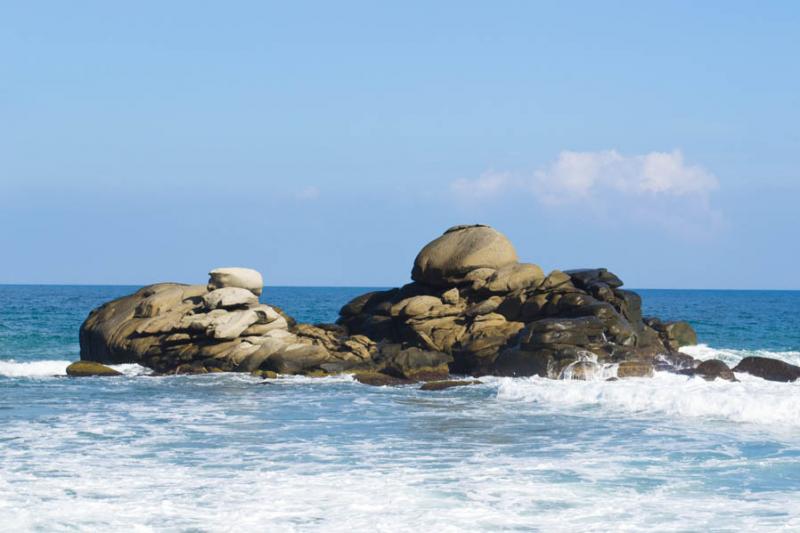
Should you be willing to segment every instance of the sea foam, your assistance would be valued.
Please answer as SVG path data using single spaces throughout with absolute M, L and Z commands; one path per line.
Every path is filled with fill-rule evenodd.
M 21 362 L 13 360 L 0 360 L 0 377 L 17 378 L 44 378 L 65 376 L 67 367 L 72 361 L 60 360 L 46 360 Z M 108 365 L 112 368 L 127 376 L 149 375 L 152 371 L 138 364 L 121 364 L 119 365 Z
M 752 356 L 764 357 L 778 359 L 796 365 L 800 365 L 800 351 L 794 351 L 745 350 L 724 348 L 715 348 L 702 343 L 694 346 L 688 346 L 681 348 L 681 351 L 700 360 L 719 359 L 725 362 L 730 366 L 734 366 L 745 357 Z
M 768 382 L 745 374 L 737 374 L 741 382 L 718 380 L 708 382 L 701 378 L 683 376 L 665 372 L 657 372 L 653 378 L 638 378 L 615 381 L 565 381 L 536 378 L 523 379 L 497 378 L 493 380 L 497 385 L 497 396 L 499 400 L 535 403 L 552 409 L 573 410 L 590 407 L 611 415 L 660 413 L 667 416 L 680 417 L 695 417 L 796 428 L 800 427 L 800 384 Z

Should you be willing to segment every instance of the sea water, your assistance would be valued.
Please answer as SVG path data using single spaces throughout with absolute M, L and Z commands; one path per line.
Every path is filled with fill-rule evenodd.
M 90 309 L 136 287 L 0 286 L 0 530 L 5 531 L 540 531 L 723 531 L 800 530 L 800 383 L 773 383 L 739 373 L 740 383 L 714 382 L 658 372 L 653 379 L 577 382 L 540 379 L 481 378 L 484 384 L 428 393 L 413 387 L 368 387 L 345 377 L 315 379 L 298 377 L 268 381 L 237 374 L 154 377 L 138 365 L 120 365 L 121 378 L 64 378 L 66 365 L 79 357 L 78 327 Z M 765 355 L 800 364 L 800 292 L 642 291 L 646 312 L 667 319 L 687 319 L 694 325 L 703 344 L 685 349 L 697 358 L 720 358 L 732 364 L 748 354 Z M 305 322 L 333 321 L 340 306 L 365 288 L 267 288 L 263 297 Z

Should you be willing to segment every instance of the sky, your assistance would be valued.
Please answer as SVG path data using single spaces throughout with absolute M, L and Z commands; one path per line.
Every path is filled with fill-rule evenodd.
M 160 281 L 202 282 L 214 266 L 246 266 L 261 270 L 268 285 L 396 286 L 407 282 L 417 250 L 454 224 L 490 223 L 512 240 L 522 261 L 539 263 L 545 270 L 605 266 L 636 288 L 800 289 L 800 203 L 800 2 L 447 2 L 194 2 L 0 2 L 0 283 L 142 284 Z

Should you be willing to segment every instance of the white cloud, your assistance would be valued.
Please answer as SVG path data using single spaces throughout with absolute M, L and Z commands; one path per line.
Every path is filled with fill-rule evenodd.
M 482 173 L 477 179 L 458 179 L 451 183 L 450 188 L 457 196 L 463 200 L 479 200 L 497 196 L 503 193 L 514 184 L 510 174 L 506 172 L 500 173 L 492 171 Z
M 535 172 L 532 182 L 532 191 L 543 201 L 549 203 L 564 203 L 576 200 L 591 198 L 608 191 L 631 196 L 657 195 L 692 196 L 705 196 L 718 187 L 717 177 L 701 167 L 685 164 L 681 151 L 665 152 L 652 152 L 644 155 L 624 156 L 614 150 L 593 152 L 578 152 L 562 151 L 556 161 L 546 168 Z
M 669 229 L 682 228 L 682 232 L 700 228 L 706 233 L 721 224 L 721 214 L 710 206 L 710 194 L 720 186 L 714 174 L 700 166 L 686 163 L 680 150 L 626 156 L 612 149 L 592 152 L 562 151 L 552 163 L 528 175 L 516 175 L 506 172 L 487 172 L 474 179 L 460 179 L 451 183 L 450 188 L 462 201 L 469 203 L 522 193 L 532 195 L 541 205 L 554 207 L 569 204 L 581 204 L 588 214 L 607 218 L 610 211 L 618 218 L 621 207 L 627 212 L 625 216 L 643 220 Z
M 314 200 L 320 196 L 320 191 L 318 187 L 314 186 L 306 186 L 300 190 L 296 193 L 296 197 L 301 200 Z

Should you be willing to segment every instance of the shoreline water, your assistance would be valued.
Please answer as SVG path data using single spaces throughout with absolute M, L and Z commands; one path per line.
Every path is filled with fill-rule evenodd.
M 346 376 L 314 378 L 296 376 L 263 382 L 246 374 L 146 377 L 144 368 L 116 366 L 127 375 L 109 378 L 0 377 L 0 507 L 8 518 L 0 529 L 35 530 L 103 529 L 108 531 L 186 529 L 221 531 L 231 527 L 277 531 L 438 530 L 442 531 L 519 529 L 607 531 L 624 527 L 631 531 L 698 529 L 726 531 L 800 528 L 800 390 L 797 383 L 773 383 L 742 374 L 737 384 L 659 373 L 649 379 L 571 382 L 532 378 L 481 378 L 484 384 L 436 392 L 420 391 L 414 386 L 368 388 Z M 645 309 L 658 308 L 661 315 L 689 318 L 705 345 L 685 348 L 698 357 L 738 357 L 764 349 L 777 358 L 798 353 L 795 296 L 762 298 L 758 293 L 742 300 L 695 293 L 689 302 L 676 292 L 644 295 Z M 11 359 L 26 365 L 64 365 L 78 357 L 77 328 L 91 308 L 128 289 L 62 291 L 49 288 L 24 293 L 0 310 L 0 368 Z M 310 321 L 329 321 L 350 295 L 340 290 L 267 290 L 263 297 Z

